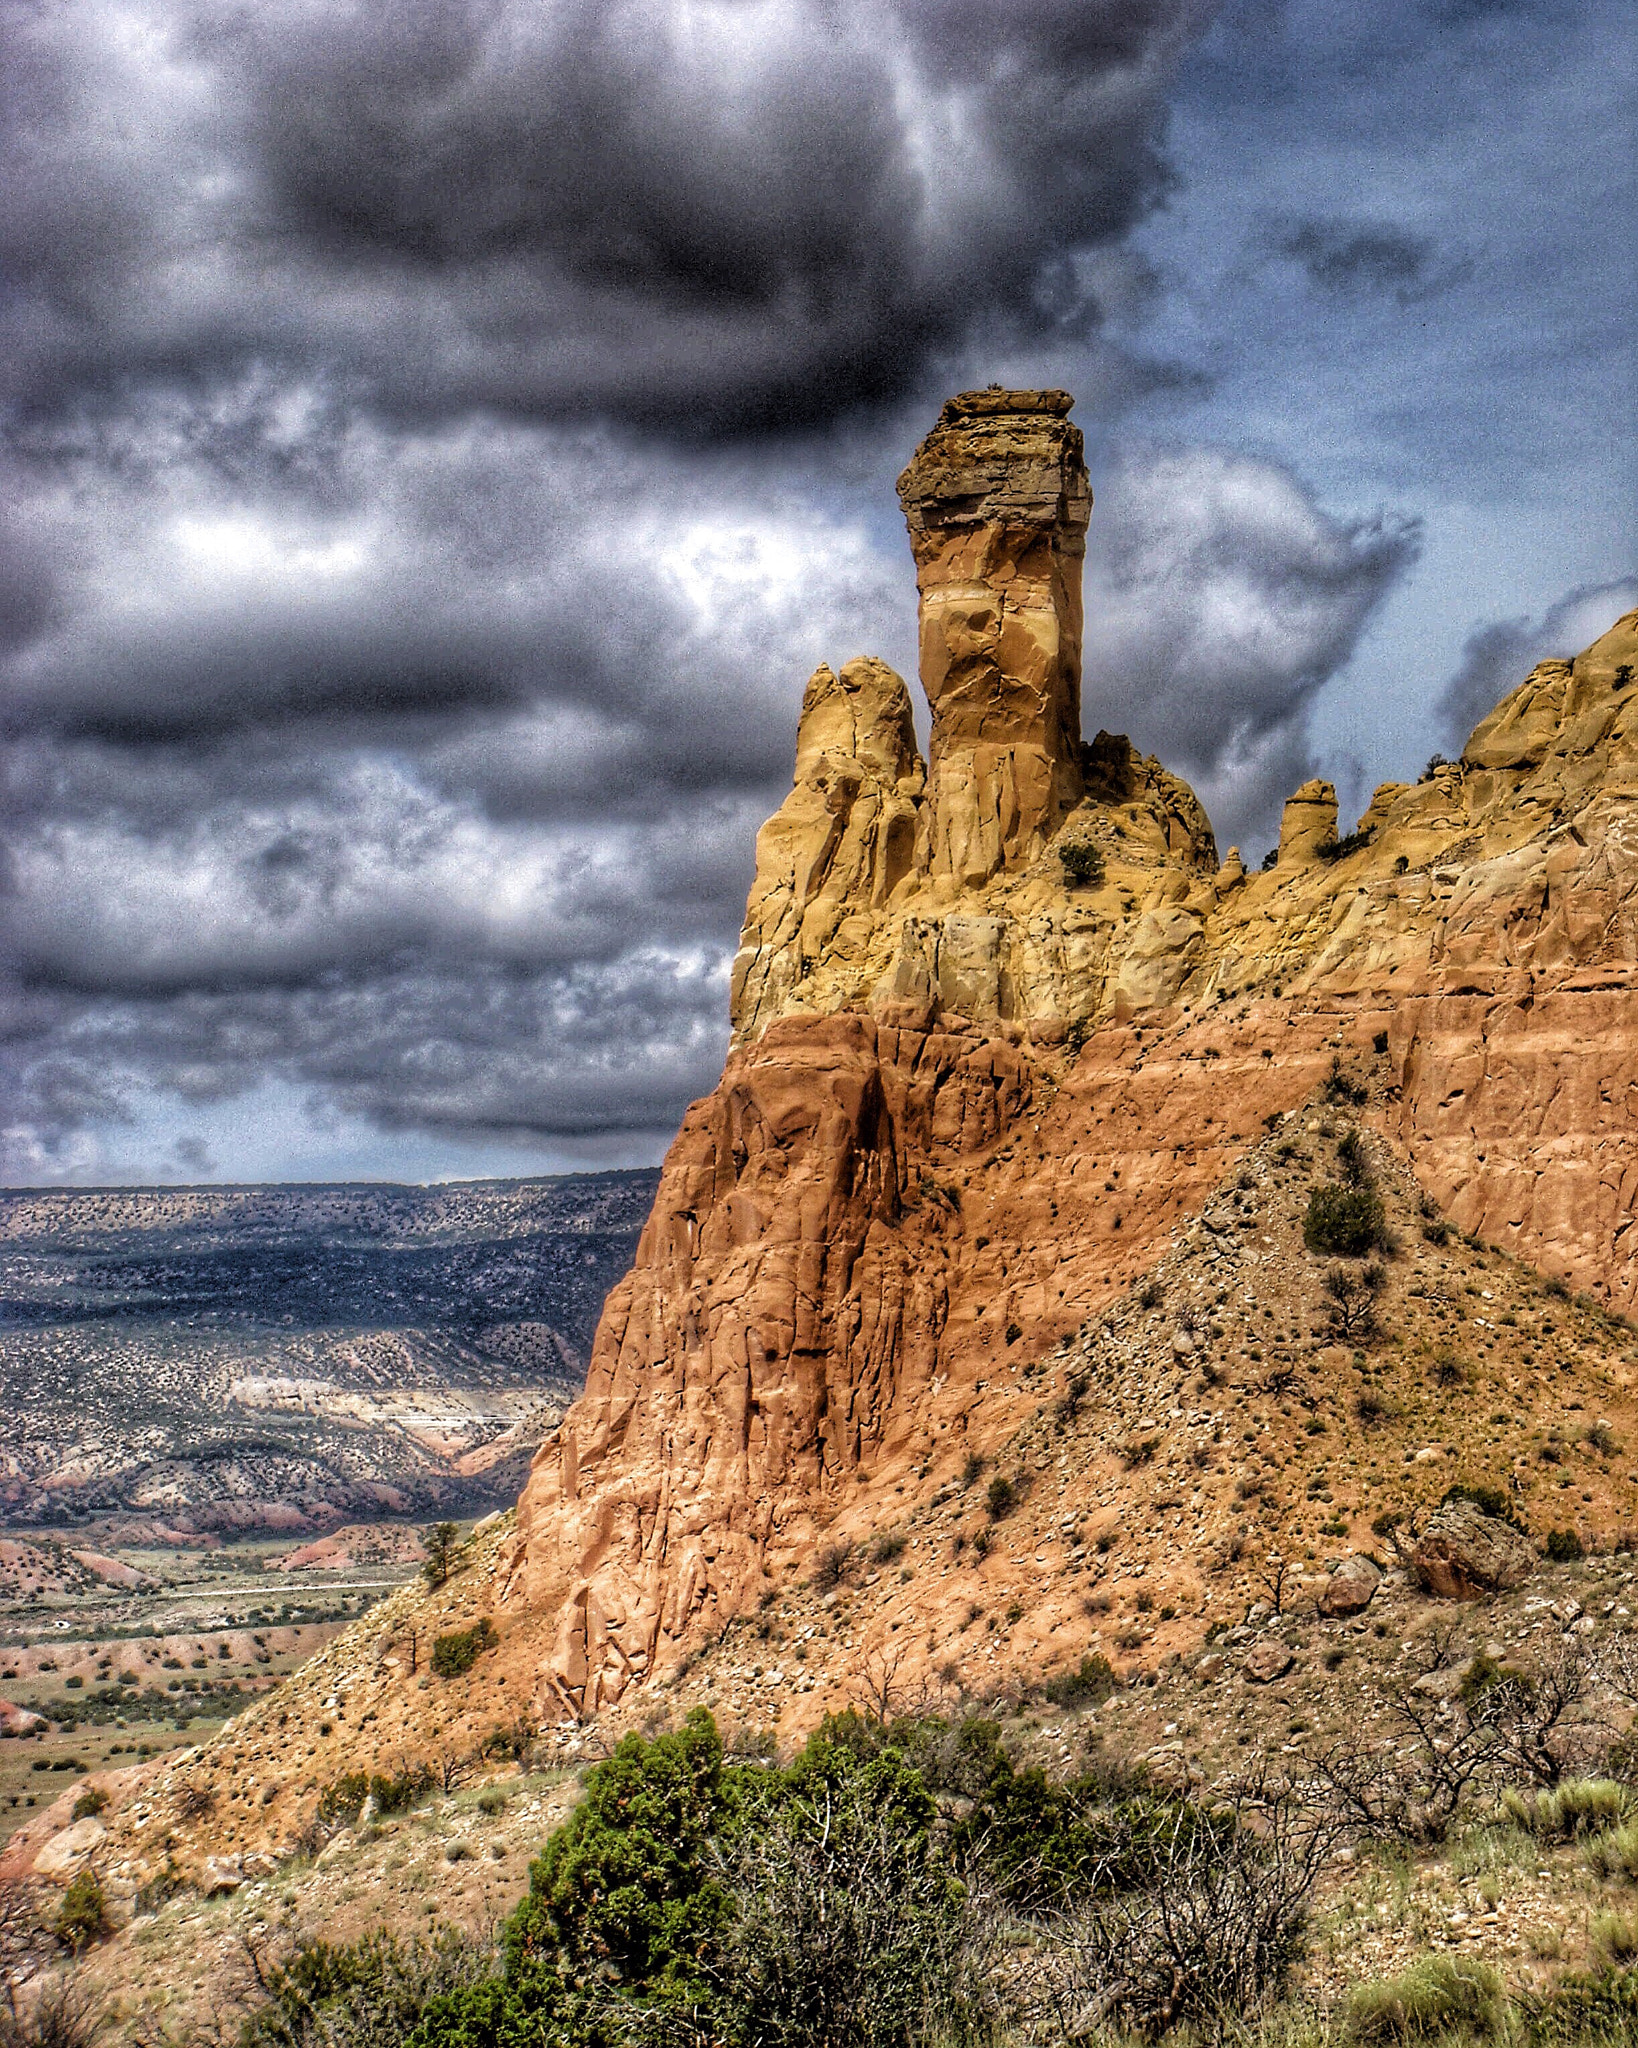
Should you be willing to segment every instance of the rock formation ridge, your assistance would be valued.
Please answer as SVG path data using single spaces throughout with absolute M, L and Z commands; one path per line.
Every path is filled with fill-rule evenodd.
M 535 1462 L 501 1578 L 503 1608 L 556 1617 L 541 1704 L 591 1712 L 679 1659 L 833 1538 L 896 1513 L 1015 1425 L 999 1364 L 1071 1334 L 1156 1255 L 1265 1124 L 1303 1099 L 1336 1057 L 1387 1047 L 1383 1128 L 1455 1221 L 1626 1306 L 1635 1301 L 1633 1117 L 1638 1094 L 1637 613 L 1572 661 L 1545 662 L 1477 728 L 1459 761 L 1377 790 L 1356 834 L 1339 844 L 1335 790 L 1313 781 L 1287 803 L 1276 861 L 1260 874 L 1218 857 L 1207 818 L 1189 787 L 1116 735 L 1079 738 L 1079 565 L 1091 495 L 1064 393 L 989 390 L 952 399 L 899 482 L 921 587 L 921 675 L 933 710 L 929 764 L 919 761 L 905 683 L 875 659 L 816 671 L 802 703 L 792 795 L 762 830 L 732 992 L 734 1041 L 720 1087 L 690 1110 L 670 1152 L 633 1272 L 608 1299 L 584 1394 Z

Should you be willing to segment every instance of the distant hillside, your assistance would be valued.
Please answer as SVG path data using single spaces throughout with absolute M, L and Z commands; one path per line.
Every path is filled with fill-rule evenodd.
M 11 1426 L 0 1460 L 0 1521 L 28 1523 L 128 1511 L 161 1516 L 179 1528 L 324 1527 L 344 1517 L 510 1502 L 540 1433 L 578 1390 L 603 1297 L 630 1265 L 657 1175 L 641 1170 L 419 1188 L 372 1184 L 0 1191 L 0 1411 Z

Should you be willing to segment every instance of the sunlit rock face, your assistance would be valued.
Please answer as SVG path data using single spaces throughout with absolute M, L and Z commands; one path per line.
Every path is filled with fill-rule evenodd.
M 1079 718 L 1082 566 L 1091 499 L 1079 430 L 1066 419 L 1072 403 L 1067 393 L 991 389 L 952 398 L 897 483 L 916 564 L 920 600 L 919 670 L 932 712 L 926 872 L 972 888 L 1037 858 L 1082 789 Z
M 933 712 L 929 762 L 918 758 L 906 684 L 875 659 L 817 671 L 803 699 L 791 795 L 763 829 L 733 981 L 734 1041 L 719 1088 L 692 1107 L 670 1152 L 633 1271 L 608 1298 L 583 1395 L 535 1462 L 499 1581 L 501 1606 L 538 1645 L 537 1704 L 545 1712 L 597 1710 L 680 1659 L 810 1560 L 827 1533 L 911 1518 L 958 1446 L 987 1452 L 1017 1427 L 1027 1393 L 997 1360 L 1032 1358 L 1080 1326 L 1149 1265 L 1273 1118 L 1304 1100 L 1338 1057 L 1374 1077 L 1371 1118 L 1457 1223 L 1626 1308 L 1638 1301 L 1631 1235 L 1638 1206 L 1638 613 L 1572 660 L 1545 663 L 1478 727 L 1460 761 L 1377 791 L 1354 835 L 1340 833 L 1334 788 L 1310 782 L 1287 803 L 1277 860 L 1262 873 L 1218 857 L 1208 820 L 1189 787 L 1118 735 L 1079 736 L 1080 551 L 1091 499 L 1063 394 L 983 392 L 951 400 L 900 481 L 921 590 L 921 680 Z

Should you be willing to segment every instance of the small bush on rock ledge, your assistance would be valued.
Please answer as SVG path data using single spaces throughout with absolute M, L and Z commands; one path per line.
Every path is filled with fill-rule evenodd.
M 1072 887 L 1095 886 L 1104 880 L 1105 864 L 1102 854 L 1095 844 L 1085 841 L 1075 841 L 1059 846 L 1059 857 L 1067 885 Z

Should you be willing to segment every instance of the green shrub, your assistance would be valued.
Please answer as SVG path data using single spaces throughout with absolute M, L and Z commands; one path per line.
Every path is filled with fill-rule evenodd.
M 66 1887 L 58 1914 L 53 1924 L 53 1932 L 65 1948 L 77 1954 L 110 1931 L 106 1900 L 101 1881 L 93 1870 L 85 1869 L 78 1873 Z
M 362 1770 L 344 1774 L 323 1788 L 317 1806 L 317 1818 L 322 1826 L 356 1820 L 368 1795 L 370 1777 Z
M 492 1961 L 490 1952 L 459 1930 L 447 1929 L 428 1939 L 401 1939 L 382 1929 L 346 1946 L 319 1941 L 302 1942 L 290 1959 L 267 1974 L 268 2001 L 245 2020 L 239 2048 L 368 2048 L 368 2044 L 402 2041 L 433 2001 L 481 1980 Z
M 1630 1789 L 1609 1779 L 1570 1779 L 1555 1787 L 1528 1794 L 1509 1787 L 1502 1795 L 1503 1810 L 1514 1823 L 1543 1841 L 1565 1841 L 1618 1829 L 1633 1817 L 1635 1801 Z
M 592 2048 L 641 2037 L 803 2044 L 815 2042 L 909 2044 L 930 2008 L 957 2020 L 963 2000 L 960 1958 L 965 1902 L 934 1837 L 935 1807 L 919 1775 L 878 1728 L 855 1715 L 826 1723 L 789 1770 L 730 1764 L 710 1715 L 696 1710 L 680 1732 L 648 1742 L 631 1735 L 589 1776 L 583 1802 L 532 1866 L 530 1891 L 505 1929 L 505 1975 L 433 2002 L 409 2038 L 409 2048 L 515 2048 L 545 2040 Z
M 1470 1715 L 1477 1709 L 1484 1695 L 1496 1686 L 1505 1683 L 1513 1674 L 1499 1660 L 1482 1650 L 1471 1659 L 1463 1672 L 1458 1695 Z M 1520 1825 L 1530 1825 L 1521 1815 L 1513 1814 Z
M 744 2037 L 799 2048 L 829 2044 L 907 2048 L 924 2040 L 929 2017 L 945 2039 L 966 2037 L 985 1995 L 966 1956 L 967 1900 L 934 1839 L 937 1810 L 919 1775 L 894 1748 L 867 1759 L 822 1741 L 808 1746 L 751 1826 L 740 1828 L 725 1851 L 725 1879 L 733 1907 L 713 1976 Z
M 1590 1928 L 1592 1946 L 1599 1958 L 1607 1965 L 1631 1964 L 1638 1959 L 1638 1917 L 1631 1913 L 1607 1913 L 1594 1915 Z
M 1104 858 L 1098 847 L 1092 842 L 1076 840 L 1059 845 L 1058 853 L 1066 882 L 1070 887 L 1095 886 L 1103 881 L 1105 874 Z
M 1560 1563 L 1570 1563 L 1582 1560 L 1586 1555 L 1583 1543 L 1575 1531 L 1567 1529 L 1553 1529 L 1548 1532 L 1544 1544 L 1544 1554 L 1549 1561 Z
M 432 1646 L 430 1665 L 432 1672 L 439 1677 L 450 1678 L 461 1676 L 471 1669 L 479 1656 L 499 1641 L 498 1633 L 488 1617 L 484 1617 L 467 1629 L 437 1636 Z
M 1397 1977 L 1357 1987 L 1346 2003 L 1345 2038 L 1363 2044 L 1433 2042 L 1455 2033 L 1477 2041 L 1496 2040 L 1506 2022 L 1506 2004 L 1500 1979 L 1493 1969 L 1475 1959 L 1445 1954 L 1422 1956 Z
M 1004 1475 L 997 1475 L 991 1482 L 986 1493 L 986 1510 L 992 1522 L 1002 1519 L 1016 1506 L 1017 1495 L 1014 1483 Z
M 1604 1968 L 1597 1971 L 1565 1974 L 1530 2010 L 1524 2037 L 1532 2048 L 1596 2048 L 1627 2048 L 1638 2035 L 1638 1970 Z
M 1315 848 L 1316 857 L 1324 862 L 1334 863 L 1347 858 L 1369 845 L 1373 836 L 1370 830 L 1352 832 L 1341 837 L 1334 837 L 1320 842 Z
M 1360 1257 L 1392 1247 L 1382 1203 L 1373 1187 L 1327 1183 L 1312 1189 L 1304 1222 L 1304 1241 L 1308 1250 L 1317 1254 Z
M 1042 1688 L 1045 1697 L 1054 1704 L 1069 1707 L 1100 1704 L 1120 1689 L 1120 1679 L 1107 1659 L 1101 1655 L 1089 1653 L 1082 1657 L 1079 1666 L 1049 1679 Z
M 1368 1088 L 1344 1067 L 1340 1055 L 1334 1055 L 1324 1085 L 1325 1096 L 1331 1103 L 1361 1105 L 1368 1099 Z
M 680 1730 L 648 1741 L 631 1734 L 589 1775 L 584 1801 L 549 1841 L 531 1869 L 530 1890 L 509 1924 L 506 1937 L 509 1974 L 515 1978 L 543 1966 L 573 1974 L 609 1970 L 626 1982 L 691 1999 L 710 1992 L 700 1961 L 724 1927 L 729 1905 L 710 1846 L 713 1830 L 731 1815 L 754 1767 L 727 1765 L 717 1728 L 708 1713 L 696 1708 Z
M 843 1584 L 852 1568 L 853 1550 L 851 1543 L 844 1539 L 821 1547 L 816 1554 L 812 1582 L 816 1589 L 822 1593 L 833 1591 Z
M 647 1741 L 632 1735 L 588 1775 L 584 1798 L 532 1866 L 529 1892 L 504 1929 L 500 1969 L 390 2010 L 373 1987 L 363 2002 L 371 2030 L 356 2034 L 337 1992 L 369 1975 L 356 1952 L 326 1951 L 307 1964 L 306 2004 L 280 1989 L 273 2018 L 249 2048 L 318 2048 L 315 2014 L 339 2048 L 391 2039 L 409 2048 L 622 2048 L 639 2041 L 710 2041 L 736 2048 L 913 2048 L 994 2038 L 994 1992 L 983 1979 L 974 1900 L 998 1894 L 1018 1910 L 1055 1916 L 1094 1892 L 1116 1963 L 1089 1993 L 1120 2004 L 1115 2017 L 1158 2035 L 1157 2015 L 1193 2024 L 1228 2006 L 1252 2012 L 1278 1990 L 1300 1949 L 1314 1865 L 1287 1866 L 1233 1817 L 1152 1792 L 1118 1765 L 1055 1784 L 1038 1768 L 1016 1769 L 994 1721 L 829 1716 L 790 1767 L 730 1761 L 710 1715 L 697 1710 L 679 1732 Z M 1111 1674 L 1091 1658 L 1080 1675 L 1100 1692 Z M 941 1820 L 933 1792 L 957 1795 L 960 1807 Z
M 1638 1823 L 1628 1821 L 1604 1834 L 1595 1837 L 1587 1843 L 1584 1854 L 1588 1866 L 1598 1875 L 1606 1879 L 1638 1882 Z
M 78 1820 L 100 1814 L 109 1805 L 109 1794 L 99 1787 L 88 1787 L 78 1795 L 72 1809 L 72 1819 Z

